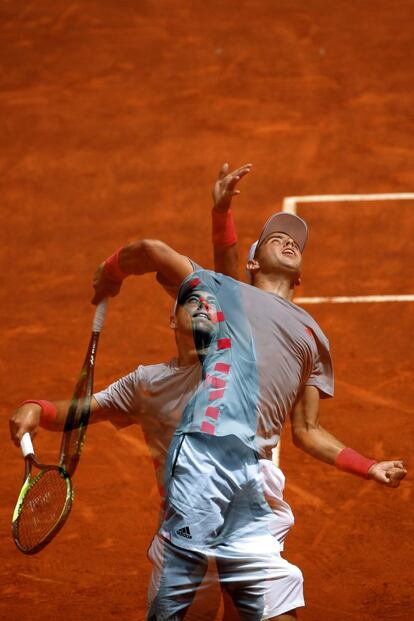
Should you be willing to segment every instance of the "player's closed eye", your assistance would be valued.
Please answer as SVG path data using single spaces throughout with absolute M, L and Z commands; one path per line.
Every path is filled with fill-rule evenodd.
M 194 294 L 192 294 L 186 299 L 185 303 L 188 304 L 194 304 L 198 305 L 200 300 L 199 296 Z
M 280 244 L 286 242 L 284 241 L 290 240 L 295 248 L 295 249 L 299 250 L 299 247 L 297 243 L 292 239 L 284 235 L 276 235 L 271 238 L 271 241 L 274 241 Z
M 205 306 L 212 310 L 214 310 L 216 306 L 216 302 L 214 298 L 209 296 L 205 296 L 196 294 L 192 294 L 186 299 L 186 304 L 193 304 L 200 305 L 200 304 Z

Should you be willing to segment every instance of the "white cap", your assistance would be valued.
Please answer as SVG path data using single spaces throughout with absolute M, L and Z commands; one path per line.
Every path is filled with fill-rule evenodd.
M 257 246 L 259 246 L 268 235 L 275 232 L 281 232 L 290 236 L 298 245 L 302 253 L 305 247 L 308 235 L 308 228 L 306 222 L 298 216 L 284 212 L 279 212 L 271 216 L 265 224 L 262 230 L 258 240 Z
M 267 221 L 263 227 L 259 237 L 250 247 L 247 258 L 247 262 L 253 260 L 255 256 L 258 247 L 269 234 L 276 232 L 282 232 L 290 236 L 298 245 L 302 253 L 305 247 L 308 235 L 308 228 L 306 222 L 301 218 L 295 215 L 284 212 L 278 212 L 280 213 L 273 214 Z M 251 275 L 250 271 L 246 269 L 246 273 L 251 281 Z

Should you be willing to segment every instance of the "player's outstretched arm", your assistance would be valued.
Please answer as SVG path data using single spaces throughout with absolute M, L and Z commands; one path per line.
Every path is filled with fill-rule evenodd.
M 164 243 L 158 240 L 143 239 L 121 248 L 99 265 L 94 275 L 93 284 L 95 291 L 92 301 L 93 304 L 98 304 L 104 297 L 112 297 L 118 294 L 122 284 L 123 279 L 130 275 L 141 275 L 155 271 L 160 282 L 165 283 L 172 287 L 178 287 L 184 278 L 193 271 L 192 263 L 188 258 L 180 254 Z
M 9 419 L 10 436 L 16 446 L 20 446 L 20 440 L 27 431 L 32 437 L 36 434 L 39 427 L 52 431 L 62 432 L 64 430 L 67 414 L 70 404 L 69 400 L 56 401 L 37 400 L 24 403 L 13 412 Z M 90 416 L 89 423 L 96 423 L 105 420 L 115 420 L 119 423 L 122 417 L 126 416 L 125 412 L 100 407 L 95 398 L 92 398 L 90 408 Z
M 237 235 L 234 224 L 231 206 L 233 196 L 239 195 L 241 190 L 235 189 L 240 180 L 250 172 L 252 168 L 252 164 L 248 163 L 232 171 L 229 170 L 229 163 L 224 163 L 220 170 L 212 191 L 213 202 L 212 217 L 212 238 L 214 253 L 214 268 L 216 272 L 220 272 L 236 279 L 239 279 Z
M 403 461 L 396 460 L 377 462 L 373 459 L 368 459 L 343 444 L 320 425 L 319 416 L 319 392 L 315 386 L 306 386 L 302 395 L 291 414 L 292 428 L 292 438 L 295 445 L 314 457 L 326 463 L 333 465 L 342 470 L 365 478 L 374 480 L 378 483 L 391 487 L 397 487 L 407 473 Z

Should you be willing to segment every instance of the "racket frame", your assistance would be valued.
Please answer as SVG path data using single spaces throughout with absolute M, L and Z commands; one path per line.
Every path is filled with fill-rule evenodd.
M 59 465 L 65 469 L 71 477 L 73 476 L 78 464 L 83 447 L 90 414 L 90 406 L 93 393 L 94 372 L 95 362 L 100 333 L 102 329 L 107 309 L 108 299 L 104 298 L 97 306 L 94 316 L 92 328 L 92 333 L 89 342 L 87 351 L 80 375 L 73 394 L 67 415 L 61 444 Z
M 34 554 L 38 552 L 47 545 L 56 534 L 60 531 L 67 519 L 71 510 L 73 499 L 73 491 L 70 476 L 62 466 L 42 464 L 36 458 L 29 433 L 25 433 L 21 441 L 21 448 L 25 462 L 25 470 L 23 484 L 13 513 L 12 522 L 12 534 L 15 544 L 19 550 L 25 554 Z M 66 483 L 66 497 L 64 506 L 59 518 L 38 544 L 30 548 L 25 547 L 20 543 L 19 536 L 19 519 L 23 510 L 25 499 L 28 493 L 39 480 L 43 477 L 46 472 L 51 470 L 57 470 Z M 33 478 L 31 475 L 33 466 L 40 470 Z

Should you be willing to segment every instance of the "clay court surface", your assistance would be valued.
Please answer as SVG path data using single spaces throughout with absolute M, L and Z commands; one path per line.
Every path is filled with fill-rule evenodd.
M 289 196 L 413 192 L 413 2 L 292 0 L 177 2 L 167 0 L 0 2 L 0 8 L 2 70 L 0 75 L 2 244 L 2 449 L 0 527 L 1 554 L 0 619 L 7 621 L 139 621 L 145 617 L 146 583 L 151 569 L 145 555 L 157 520 L 158 494 L 147 449 L 138 426 L 117 432 L 109 423 L 90 428 L 83 457 L 74 481 L 76 498 L 70 519 L 55 541 L 35 558 L 17 552 L 10 536 L 11 515 L 23 475 L 20 453 L 8 440 L 7 418 L 24 398 L 69 398 L 82 362 L 92 321 L 91 278 L 96 265 L 122 243 L 144 236 L 162 239 L 210 268 L 210 188 L 220 164 L 227 160 L 234 166 L 251 161 L 255 168 L 244 181 L 235 208 L 241 260 L 265 220 Z M 307 607 L 299 613 L 302 621 L 409 621 L 414 617 L 413 574 L 413 486 L 410 474 L 398 490 L 383 489 L 312 460 L 292 446 L 286 428 L 281 460 L 287 479 L 286 496 L 297 518 L 284 555 L 304 571 Z M 336 398 L 322 405 L 322 423 L 343 441 L 370 456 L 411 460 L 414 406 L 413 301 L 324 303 L 307 306 L 331 340 L 336 375 Z M 297 204 L 297 213 L 307 219 L 312 231 L 299 296 L 413 295 L 414 201 L 393 200 Z M 97 359 L 95 386 L 100 388 L 141 364 L 167 360 L 175 349 L 168 327 L 169 301 L 149 277 L 126 280 L 120 297 L 111 301 Z M 35 440 L 43 461 L 56 461 L 60 437 L 42 431 Z

